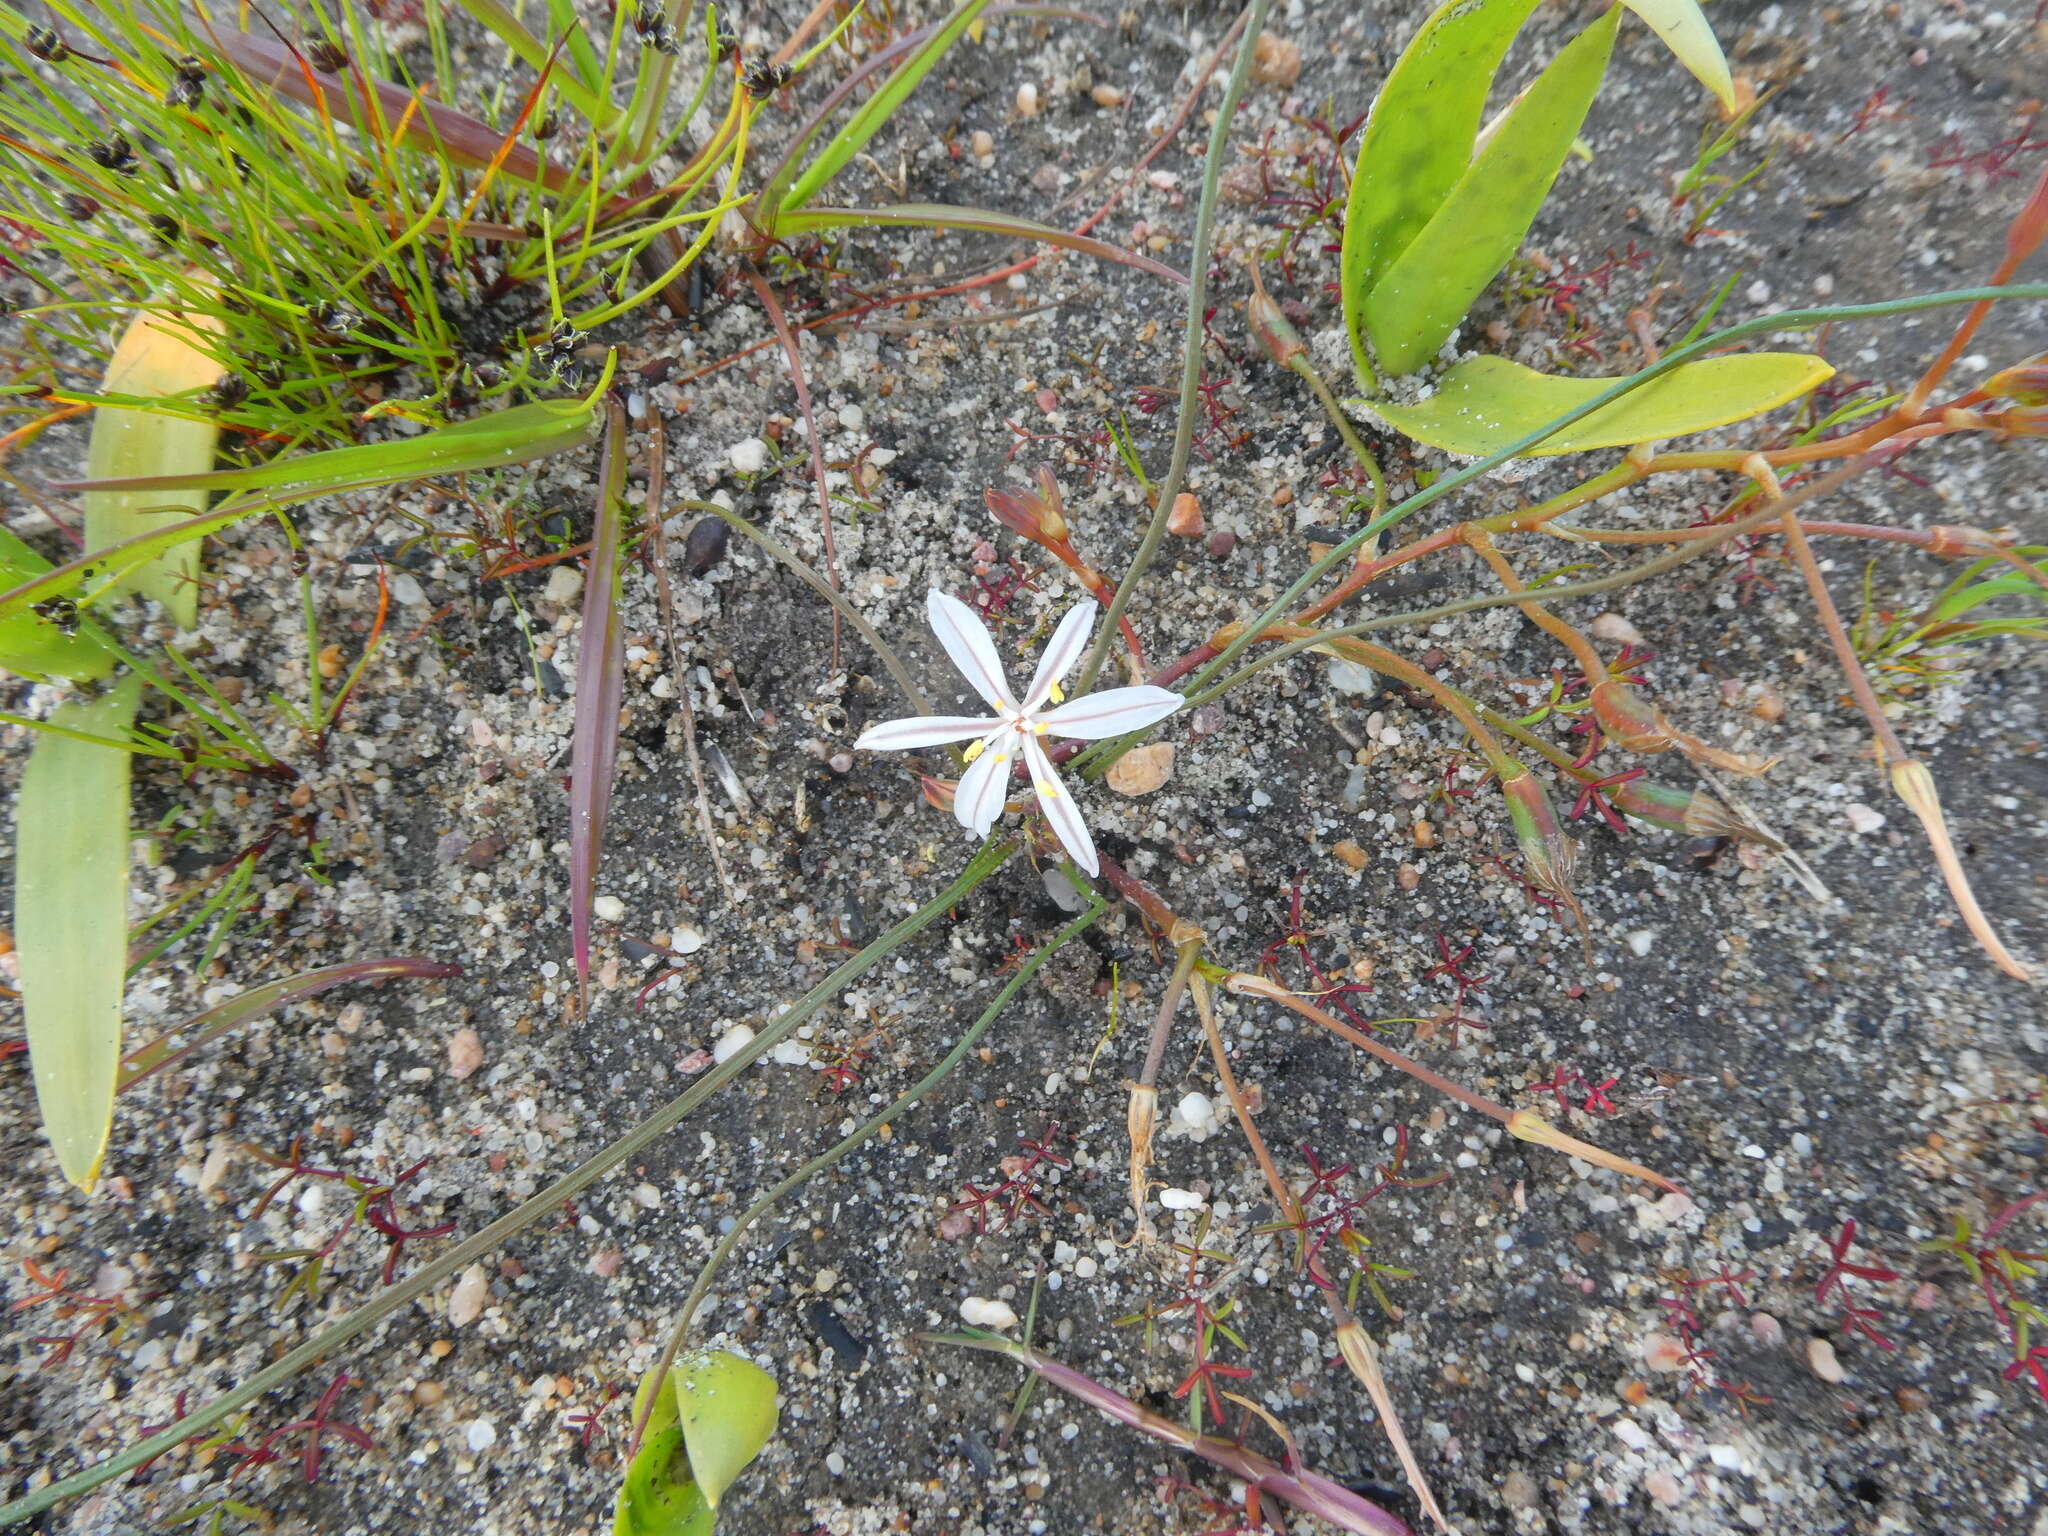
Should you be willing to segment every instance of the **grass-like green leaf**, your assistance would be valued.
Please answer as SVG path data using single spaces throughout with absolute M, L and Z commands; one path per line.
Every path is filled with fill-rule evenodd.
M 164 551 L 197 541 L 242 519 L 322 495 L 526 462 L 587 444 L 597 425 L 596 401 L 610 374 L 583 400 L 532 402 L 409 438 L 308 454 L 238 470 L 67 483 L 60 488 L 89 491 L 149 492 L 222 489 L 248 492 L 199 516 L 181 519 L 102 550 L 96 550 L 18 583 L 0 595 L 0 632 L 37 604 L 78 592 L 81 605 L 97 600 L 135 568 L 159 557 Z
M 780 237 L 826 229 L 858 227 L 914 227 L 970 230 L 1067 248 L 1102 260 L 1130 266 L 1170 281 L 1185 282 L 1184 275 L 1144 255 L 1099 240 L 1014 215 L 985 210 L 938 204 L 896 204 L 871 209 L 827 207 L 787 214 L 778 220 L 775 233 Z
M 1723 50 L 1696 0 L 1623 0 L 1624 4 L 1651 27 L 1683 65 L 1713 93 L 1731 114 L 1738 109 L 1730 71 Z
M 16 813 L 15 925 L 30 1060 L 41 1118 L 64 1177 L 89 1192 L 97 1181 L 108 1136 L 119 1064 L 126 961 L 130 753 L 61 735 L 39 735 L 23 772 Z M 99 697 L 68 700 L 53 715 L 55 725 L 102 738 L 123 739 L 134 719 L 143 684 L 131 675 Z
M 0 669 L 29 677 L 81 680 L 105 677 L 113 668 L 115 655 L 100 633 L 87 621 L 72 622 L 58 613 L 45 614 L 21 607 L 0 620 Z M 50 572 L 51 563 L 9 530 L 0 525 L 0 588 L 9 589 Z
M 122 1057 L 117 1089 L 122 1092 L 232 1030 L 286 1006 L 339 985 L 409 977 L 443 978 L 462 975 L 461 965 L 407 957 L 348 962 L 315 969 L 249 989 L 226 1002 L 175 1025 L 158 1038 Z M 182 1046 L 174 1042 L 189 1035 Z
M 775 226 L 768 232 L 780 236 L 787 229 L 783 219 L 813 199 L 877 133 L 923 79 L 988 6 L 991 0 L 962 0 L 924 44 L 902 62 L 883 85 L 855 113 L 765 213 Z
M 1387 266 L 1362 299 L 1363 327 L 1381 367 L 1393 374 L 1411 373 L 1430 359 L 1479 294 L 1513 257 L 1561 168 L 1602 79 L 1616 33 L 1619 12 L 1611 9 L 1568 43 L 1514 105 L 1420 233 Z
M 1526 452 L 1524 456 L 1547 456 L 1677 437 L 1745 420 L 1804 395 L 1831 376 L 1835 369 L 1818 356 L 1792 353 L 1753 353 L 1704 358 L 1685 364 L 1580 419 Z M 1457 364 L 1430 398 L 1406 407 L 1373 400 L 1362 403 L 1392 429 L 1429 446 L 1464 455 L 1488 455 L 1508 446 L 1614 386 L 1618 379 L 1549 376 L 1497 356 L 1481 356 Z
M 1340 285 L 1347 328 L 1363 384 L 1370 388 L 1374 375 L 1363 340 L 1364 300 L 1386 269 L 1424 229 L 1468 168 L 1491 82 L 1511 41 L 1538 0 L 1447 0 L 1421 26 L 1382 85 L 1363 132 L 1347 202 L 1341 256 Z

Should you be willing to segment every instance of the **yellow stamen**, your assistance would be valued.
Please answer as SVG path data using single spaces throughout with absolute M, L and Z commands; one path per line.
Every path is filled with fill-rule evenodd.
M 1034 735 L 1042 736 L 1048 734 L 1050 729 L 1049 725 L 1043 722 L 1033 721 L 1032 726 Z
M 982 753 L 988 744 L 984 741 L 977 741 L 967 748 L 963 755 L 964 761 L 968 763 L 974 762 Z
M 1049 696 L 1053 703 L 1063 702 L 1066 696 L 1059 682 L 1055 680 L 1049 686 Z
M 1043 798 L 1050 799 L 1059 798 L 1060 790 L 1057 784 L 1043 781 L 1035 782 L 1035 788 L 1038 795 Z

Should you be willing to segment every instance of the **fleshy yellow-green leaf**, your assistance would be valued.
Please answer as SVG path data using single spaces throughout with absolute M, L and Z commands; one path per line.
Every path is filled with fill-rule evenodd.
M 673 1373 L 665 1380 L 650 1372 L 642 1381 L 634 1399 L 633 1416 L 637 1423 L 652 1395 L 654 1400 L 638 1449 L 627 1468 L 615 1506 L 613 1536 L 711 1536 L 715 1519 L 711 1507 L 691 1475 L 672 1385 Z
M 774 1378 L 740 1357 L 720 1351 L 708 1351 L 682 1360 L 659 1381 L 651 1372 L 641 1382 L 633 1405 L 636 1420 L 654 1398 L 639 1449 L 628 1468 L 615 1508 L 614 1536 L 710 1536 L 717 1501 L 773 1435 L 778 1420 Z
M 211 386 L 222 374 L 221 364 L 203 345 L 222 328 L 218 316 L 169 312 L 160 308 L 141 311 L 123 334 L 106 371 L 103 389 L 108 394 L 168 398 Z M 197 474 L 212 469 L 219 431 L 215 421 L 103 406 L 95 414 L 89 454 L 89 476 L 94 479 Z M 86 545 L 95 549 L 119 543 L 203 511 L 207 497 L 204 491 L 117 490 L 93 492 L 84 498 Z M 138 592 L 161 602 L 179 627 L 188 629 L 196 619 L 198 545 L 175 546 L 126 572 L 117 590 Z
M 60 613 L 40 614 L 25 607 L 0 620 L 0 670 L 38 678 L 56 677 L 77 680 L 104 677 L 112 670 L 115 655 L 90 623 L 69 623 Z M 5 527 L 0 526 L 0 592 L 50 571 L 49 562 Z
M 65 1178 L 89 1192 L 97 1181 L 108 1136 L 121 1047 L 122 1005 L 126 967 L 130 753 L 47 733 L 38 737 L 25 766 L 16 804 L 15 934 L 31 1067 L 43 1124 Z M 138 708 L 142 682 L 131 675 L 99 698 L 68 700 L 52 716 L 55 725 L 118 741 L 125 736 Z
M 752 1462 L 775 1432 L 778 1420 L 776 1383 L 771 1375 L 739 1356 L 713 1350 L 679 1365 L 671 1378 L 692 1473 L 713 1508 L 737 1476 Z
M 1755 353 L 1706 358 L 1684 364 L 1587 415 L 1522 455 L 1545 456 L 1678 437 L 1745 420 L 1805 395 L 1835 371 L 1820 357 L 1793 353 Z M 1616 385 L 1618 379 L 1548 376 L 1501 357 L 1481 356 L 1461 362 L 1447 374 L 1435 394 L 1416 405 L 1398 406 L 1376 401 L 1361 402 L 1391 428 L 1421 443 L 1461 455 L 1484 456 L 1506 447 Z
M 1604 73 L 1618 23 L 1618 11 L 1610 10 L 1564 46 L 1522 97 L 1507 110 L 1499 126 L 1424 227 L 1374 282 L 1362 301 L 1363 326 L 1381 368 L 1392 374 L 1410 373 L 1429 361 L 1479 294 L 1513 257 L 1568 155 Z
M 1346 325 L 1363 382 L 1369 386 L 1374 375 L 1363 344 L 1364 298 L 1385 270 L 1423 230 L 1469 166 L 1489 89 L 1508 46 L 1538 1 L 1529 0 L 1447 0 L 1420 26 L 1378 92 L 1361 139 L 1346 209 L 1340 271 Z
M 1684 66 L 1717 97 L 1731 114 L 1738 109 L 1729 67 L 1721 47 L 1696 0 L 1623 0 L 1624 4 L 1652 28 Z

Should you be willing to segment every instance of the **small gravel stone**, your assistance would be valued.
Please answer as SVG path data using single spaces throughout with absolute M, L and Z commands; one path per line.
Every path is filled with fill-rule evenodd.
M 1010 1304 L 999 1300 L 970 1296 L 963 1299 L 959 1309 L 962 1320 L 973 1326 L 999 1330 L 1015 1327 L 1020 1320 Z
M 1887 824 L 1885 815 L 1862 803 L 1853 803 L 1847 807 L 1844 814 L 1852 830 L 1859 835 L 1868 835 L 1881 829 Z
M 1841 1384 L 1846 1378 L 1846 1371 L 1840 1363 L 1833 1345 L 1829 1340 L 1817 1336 L 1809 1339 L 1807 1347 L 1808 1364 L 1816 1377 L 1831 1384 Z
M 1158 1196 L 1160 1205 L 1166 1209 L 1178 1211 L 1186 1211 L 1200 1209 L 1206 1203 L 1201 1195 L 1193 1191 L 1172 1187 L 1168 1187 L 1160 1190 Z
M 727 1031 L 714 1045 L 712 1053 L 714 1062 L 721 1065 L 744 1050 L 755 1039 L 755 1031 L 747 1025 L 736 1025 Z
M 458 1031 L 449 1038 L 447 1047 L 449 1075 L 458 1080 L 467 1079 L 485 1063 L 485 1052 L 480 1036 L 474 1029 L 466 1028 Z
M 495 1445 L 498 1435 L 495 1425 L 488 1419 L 479 1418 L 470 1422 L 465 1431 L 465 1442 L 471 1452 L 480 1454 Z
M 1206 524 L 1199 499 L 1192 492 L 1181 492 L 1175 498 L 1167 522 L 1168 531 L 1178 536 L 1191 539 L 1203 537 L 1206 532 Z
M 1687 1348 L 1677 1339 L 1664 1333 L 1652 1333 L 1643 1340 L 1642 1356 L 1648 1368 L 1654 1371 L 1668 1373 L 1681 1369 L 1685 1362 Z
M 562 563 L 552 567 L 542 595 L 548 602 L 564 605 L 574 602 L 581 593 L 584 581 L 583 573 L 572 564 Z
M 1645 638 L 1639 629 L 1627 619 L 1618 613 L 1606 612 L 1593 619 L 1587 628 L 1594 637 L 1620 644 L 1640 646 L 1645 644 Z
M 728 461 L 734 469 L 743 474 L 755 474 L 760 472 L 767 464 L 768 452 L 767 444 L 757 437 L 748 437 L 732 445 L 727 452 Z
M 1155 791 L 1171 779 L 1174 765 L 1175 748 L 1173 743 L 1149 743 L 1135 748 L 1114 763 L 1106 776 L 1110 788 L 1119 794 L 1134 797 Z
M 476 1321 L 483 1312 L 489 1293 L 489 1274 L 480 1263 L 467 1268 L 458 1279 L 450 1294 L 447 1309 L 447 1318 L 452 1327 L 464 1327 Z
M 604 922 L 615 923 L 623 920 L 626 914 L 626 906 L 621 898 L 609 895 L 599 895 L 592 901 L 592 910 L 595 917 Z

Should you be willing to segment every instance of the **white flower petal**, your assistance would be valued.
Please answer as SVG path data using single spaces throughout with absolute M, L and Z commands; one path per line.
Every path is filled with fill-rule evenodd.
M 1036 715 L 1036 722 L 1057 736 L 1090 740 L 1112 737 L 1151 725 L 1177 711 L 1185 702 L 1184 696 L 1156 686 L 1143 685 L 1100 691 Z
M 1025 757 L 1040 807 L 1063 847 L 1076 864 L 1090 876 L 1100 875 L 1099 860 L 1090 834 L 1078 810 L 1037 739 L 1028 735 L 1024 740 Z
M 1050 696 L 1052 687 L 1070 671 L 1086 649 L 1098 608 L 1096 602 L 1092 599 L 1084 601 L 1066 614 L 1045 648 L 1023 705 L 1027 713 L 1037 710 Z
M 1006 731 L 987 746 L 967 767 L 956 787 L 953 811 L 960 825 L 984 837 L 1003 810 L 1014 758 L 1010 747 L 1016 736 Z
M 959 673 L 991 707 L 1000 711 L 1016 709 L 998 653 L 983 624 L 966 603 L 934 588 L 928 593 L 927 620 Z
M 856 749 L 879 750 L 899 750 L 942 745 L 983 737 L 1003 723 L 994 719 L 948 716 L 906 718 L 884 722 L 868 728 L 855 743 Z

